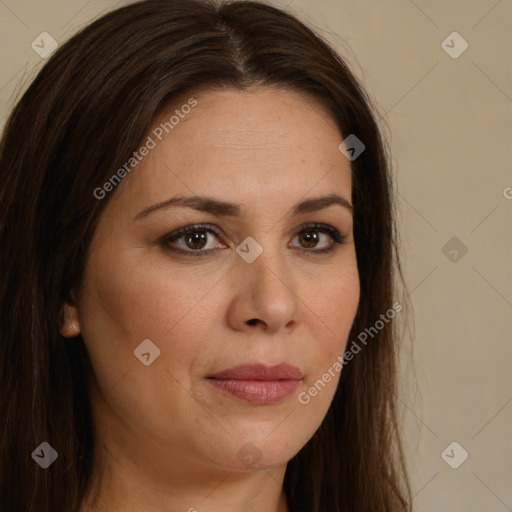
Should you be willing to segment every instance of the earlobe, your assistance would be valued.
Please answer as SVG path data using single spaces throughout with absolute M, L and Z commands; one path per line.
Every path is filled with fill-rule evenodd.
M 63 337 L 69 338 L 76 337 L 80 332 L 80 324 L 78 318 L 78 312 L 75 306 L 65 303 L 63 306 L 63 324 L 60 328 L 60 332 Z

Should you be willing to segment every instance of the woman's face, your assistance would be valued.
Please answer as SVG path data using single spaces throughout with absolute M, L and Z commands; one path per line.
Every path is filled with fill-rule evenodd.
M 232 470 L 262 469 L 284 464 L 300 450 L 319 427 L 329 407 L 339 380 L 339 371 L 331 370 L 344 350 L 360 297 L 352 214 L 342 201 L 310 201 L 333 195 L 351 203 L 351 164 L 338 149 L 342 136 L 326 111 L 310 97 L 288 90 L 263 88 L 244 91 L 212 90 L 184 97 L 158 116 L 143 142 L 150 149 L 138 151 L 140 159 L 112 193 L 93 236 L 81 289 L 77 290 L 77 309 L 66 307 L 68 317 L 76 314 L 91 363 L 91 402 L 100 440 L 118 459 L 135 456 L 140 464 L 185 474 L 186 470 Z M 284 363 L 296 367 L 295 372 L 264 372 L 261 366 L 214 379 L 210 376 L 234 367 L 253 365 L 274 366 Z M 331 368 L 330 379 L 324 379 L 316 394 L 307 392 Z M 146 209 L 177 197 L 183 200 L 150 210 Z M 175 235 L 176 230 L 205 223 L 185 234 Z M 336 232 L 347 238 L 342 244 L 335 242 Z

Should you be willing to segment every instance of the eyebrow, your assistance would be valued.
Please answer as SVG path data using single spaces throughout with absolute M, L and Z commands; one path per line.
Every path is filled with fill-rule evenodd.
M 241 206 L 237 204 L 218 200 L 214 198 L 203 196 L 175 196 L 164 201 L 147 207 L 137 214 L 134 221 L 145 217 L 158 210 L 171 207 L 186 207 L 218 216 L 240 217 L 241 213 Z M 292 211 L 292 216 L 319 211 L 333 205 L 339 205 L 347 209 L 353 214 L 353 206 L 348 200 L 336 194 L 331 194 L 315 198 L 307 199 L 295 205 Z

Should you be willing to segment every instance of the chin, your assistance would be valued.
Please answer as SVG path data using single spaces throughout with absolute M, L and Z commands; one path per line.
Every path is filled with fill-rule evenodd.
M 217 450 L 222 451 L 222 456 L 217 459 L 217 461 L 223 460 L 225 464 L 222 464 L 226 469 L 238 471 L 243 470 L 251 470 L 249 471 L 270 469 L 287 464 L 303 446 L 302 439 L 298 440 L 283 439 L 277 436 L 272 439 L 260 430 L 255 436 L 244 436 L 236 440 L 233 438 L 228 441 L 228 445 L 216 446 Z M 229 459 L 225 456 L 229 454 Z

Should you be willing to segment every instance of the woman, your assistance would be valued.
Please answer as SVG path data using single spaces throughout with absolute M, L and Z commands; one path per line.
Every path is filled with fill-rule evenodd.
M 394 299 L 393 271 L 399 270 L 386 152 L 366 94 L 338 55 L 292 15 L 258 2 L 215 3 L 197 0 L 146 0 L 118 9 L 95 21 L 58 49 L 19 101 L 6 124 L 0 149 L 1 191 L 1 369 L 0 502 L 4 509 L 27 512 L 158 511 L 409 511 L 411 502 L 397 426 L 395 384 L 395 315 L 403 306 Z

